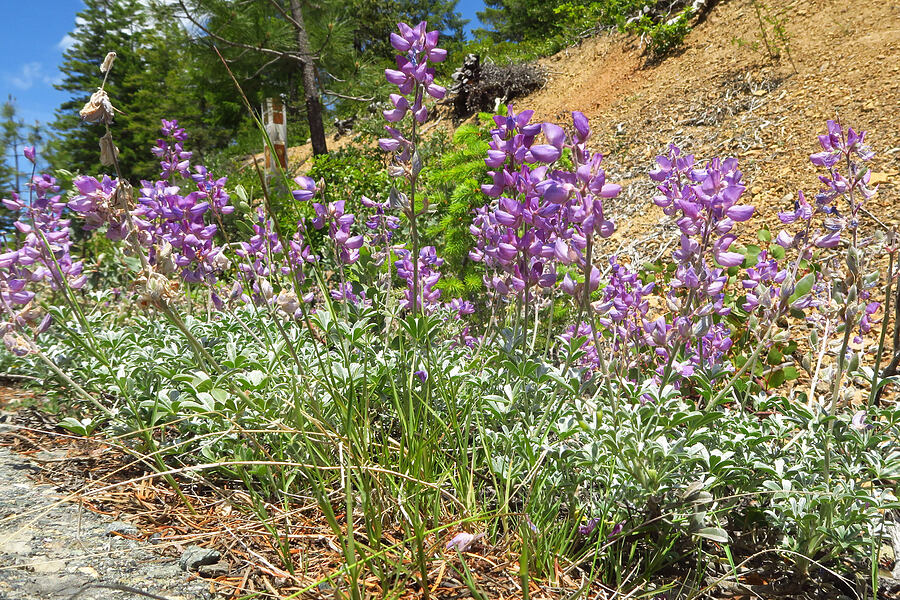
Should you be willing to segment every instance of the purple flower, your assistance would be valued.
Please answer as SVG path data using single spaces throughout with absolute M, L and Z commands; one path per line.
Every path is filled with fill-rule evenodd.
M 29 160 L 32 164 L 36 164 L 35 147 L 33 146 L 28 146 L 23 149 L 23 153 L 26 159 Z
M 465 532 L 460 532 L 449 541 L 446 545 L 446 549 L 450 550 L 454 549 L 460 552 L 464 552 L 469 549 L 469 547 L 477 541 L 484 537 L 484 533 L 476 534 L 472 534 Z
M 187 134 L 183 128 L 178 127 L 177 121 L 162 119 L 161 131 L 164 137 L 157 140 L 157 145 L 150 151 L 159 159 L 162 170 L 160 178 L 166 180 L 170 179 L 173 174 L 178 173 L 186 178 L 190 178 L 190 161 L 192 153 L 184 150 L 184 142 L 187 138 Z
M 399 257 L 395 262 L 398 277 L 406 280 L 407 284 L 404 298 L 400 304 L 400 308 L 422 310 L 430 312 L 437 308 L 441 291 L 434 288 L 440 278 L 440 274 L 437 269 L 443 264 L 444 260 L 438 257 L 433 245 L 421 248 L 418 259 L 418 267 L 419 283 L 417 287 L 419 298 L 413 298 L 413 278 L 414 272 L 410 250 L 395 248 L 395 252 Z
M 0 248 L 0 330 L 3 334 L 5 344 L 12 354 L 23 355 L 29 353 L 32 347 L 25 337 L 19 334 L 29 325 L 33 336 L 37 336 L 49 327 L 50 321 L 46 316 L 37 324 L 40 313 L 30 305 L 36 295 L 27 285 L 47 282 L 53 291 L 65 288 L 80 289 L 86 282 L 82 262 L 71 257 L 70 220 L 61 218 L 67 204 L 62 201 L 56 181 L 52 176 L 42 174 L 34 176 L 29 184 L 31 194 L 27 204 L 16 194 L 2 202 L 5 207 L 18 213 L 18 218 L 13 224 L 19 235 Z
M 299 187 L 291 192 L 295 199 L 302 202 L 311 200 L 316 194 L 317 190 L 315 182 L 309 176 L 297 176 L 293 180 Z
M 586 536 L 590 536 L 594 532 L 597 527 L 602 521 L 602 519 L 598 517 L 594 517 L 589 520 L 584 524 L 579 526 L 578 529 L 579 534 Z
M 454 298 L 448 305 L 449 308 L 457 313 L 456 318 L 458 319 L 465 315 L 471 314 L 475 312 L 475 308 L 473 303 L 459 298 Z
M 850 427 L 855 430 L 860 431 L 864 431 L 873 427 L 872 425 L 866 423 L 867 416 L 867 412 L 864 410 L 858 410 L 853 416 L 851 420 Z
M 428 112 L 423 102 L 426 95 L 438 100 L 445 96 L 446 89 L 434 83 L 435 71 L 429 64 L 443 61 L 448 53 L 437 46 L 439 31 L 427 31 L 427 23 L 423 21 L 414 27 L 402 22 L 398 24 L 399 33 L 392 33 L 390 37 L 391 44 L 400 54 L 395 57 L 396 69 L 385 69 L 385 77 L 387 81 L 398 88 L 398 94 L 391 94 L 390 99 L 394 108 L 383 111 L 384 119 L 390 123 L 400 123 L 410 112 L 417 123 L 424 123 L 428 117 Z M 390 171 L 395 175 L 404 175 L 411 176 L 405 166 L 412 160 L 411 142 L 401 135 L 398 130 L 389 125 L 385 127 L 390 137 L 379 139 L 379 145 L 383 151 L 394 153 L 394 161 L 400 167 Z

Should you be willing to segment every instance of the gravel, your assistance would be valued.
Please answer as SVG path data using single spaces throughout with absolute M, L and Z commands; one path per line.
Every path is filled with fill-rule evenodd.
M 112 521 L 65 501 L 65 495 L 52 485 L 34 483 L 26 475 L 38 469 L 25 458 L 0 447 L 0 584 L 0 600 L 53 600 L 59 598 L 74 598 L 78 600 L 131 600 L 143 597 L 132 590 L 139 590 L 167 600 L 210 599 L 208 583 L 181 569 L 178 559 L 160 556 L 149 542 L 133 539 L 140 536 L 138 529 L 126 520 Z M 211 554 L 199 562 L 209 566 Z

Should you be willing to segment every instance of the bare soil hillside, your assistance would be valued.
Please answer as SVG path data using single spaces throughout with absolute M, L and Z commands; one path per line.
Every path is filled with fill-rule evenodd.
M 674 228 L 651 201 L 653 186 L 645 174 L 671 141 L 701 159 L 717 155 L 738 157 L 749 188 L 749 197 L 760 211 L 745 229 L 752 234 L 764 223 L 777 228 L 777 211 L 791 207 L 798 189 L 815 192 L 819 182 L 807 156 L 818 149 L 815 135 L 824 131 L 826 119 L 836 118 L 858 130 L 869 130 L 868 140 L 878 154 L 872 163 L 873 181 L 881 184 L 880 192 L 868 209 L 886 224 L 900 225 L 898 194 L 900 163 L 900 2 L 847 2 L 843 0 L 798 0 L 767 3 L 782 16 L 796 73 L 786 58 L 774 63 L 764 51 L 754 51 L 751 42 L 760 41 L 758 20 L 750 0 L 724 0 L 688 36 L 680 52 L 659 62 L 648 61 L 635 38 L 618 35 L 596 37 L 543 61 L 551 76 L 543 90 L 517 102 L 518 108 L 536 109 L 536 119 L 565 123 L 571 110 L 580 110 L 588 116 L 595 131 L 594 148 L 607 154 L 606 167 L 615 180 L 625 184 L 625 192 L 613 208 L 619 230 L 606 249 L 645 258 L 675 241 Z

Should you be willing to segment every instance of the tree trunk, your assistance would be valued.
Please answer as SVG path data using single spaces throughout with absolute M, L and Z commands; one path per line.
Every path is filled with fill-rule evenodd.
M 301 57 L 301 69 L 308 123 L 312 147 L 313 155 L 328 154 L 327 146 L 323 122 L 322 107 L 317 89 L 315 63 L 310 51 L 308 38 L 301 9 L 300 0 L 290 0 L 291 15 L 295 23 L 298 50 Z

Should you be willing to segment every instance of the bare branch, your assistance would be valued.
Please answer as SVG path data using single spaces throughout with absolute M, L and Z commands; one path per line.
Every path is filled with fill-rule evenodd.
M 177 0 L 185 14 L 185 17 L 196 27 L 212 38 L 226 45 L 252 51 L 258 52 L 279 58 L 289 58 L 300 63 L 305 61 L 304 57 L 293 52 L 276 50 L 262 46 L 255 46 L 229 40 L 211 31 L 196 19 L 190 12 L 182 0 Z
M 275 57 L 263 65 L 254 73 L 248 79 L 253 79 L 260 75 L 266 68 L 278 61 L 282 57 Z
M 344 99 L 362 102 L 371 102 L 375 100 L 375 96 L 367 98 L 353 96 L 342 94 L 331 90 L 325 89 L 321 89 L 322 93 L 326 95 L 333 96 Z
M 273 5 L 280 14 L 287 20 L 296 28 L 302 28 L 301 24 L 296 20 L 275 0 L 269 0 L 269 3 Z

